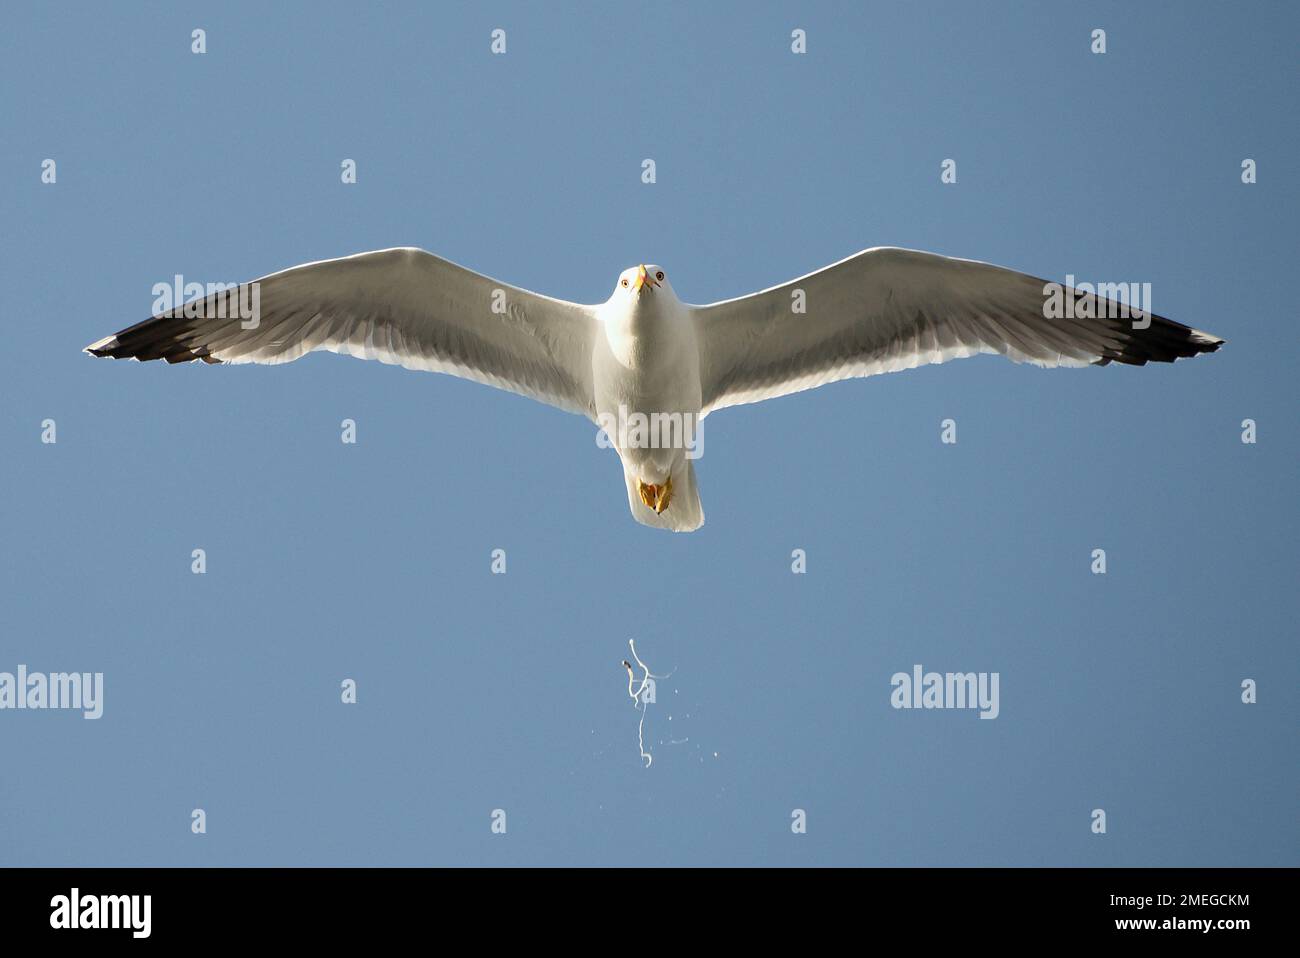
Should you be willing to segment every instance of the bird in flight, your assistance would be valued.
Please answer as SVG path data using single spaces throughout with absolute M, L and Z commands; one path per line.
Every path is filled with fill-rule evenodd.
M 681 302 L 662 266 L 642 264 L 621 273 L 607 302 L 582 306 L 504 284 L 417 248 L 394 248 L 300 265 L 175 307 L 86 347 L 93 356 L 183 362 L 278 364 L 318 349 L 457 376 L 533 398 L 592 419 L 621 459 L 630 510 L 638 523 L 675 531 L 695 531 L 705 520 L 695 474 L 699 421 L 720 408 L 783 396 L 829 383 L 989 352 L 1045 367 L 1167 362 L 1219 349 L 1223 339 L 1151 314 L 1136 320 L 1116 301 L 1093 295 L 1087 309 L 1053 310 L 1046 281 L 994 265 L 887 246 L 869 249 L 808 275 L 754 294 L 699 307 Z

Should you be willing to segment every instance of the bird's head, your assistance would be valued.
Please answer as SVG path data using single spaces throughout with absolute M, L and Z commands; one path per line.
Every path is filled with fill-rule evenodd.
M 664 292 L 674 295 L 663 268 L 653 264 L 642 264 L 623 271 L 620 275 L 615 290 L 615 296 L 629 297 L 634 300 L 642 300 Z

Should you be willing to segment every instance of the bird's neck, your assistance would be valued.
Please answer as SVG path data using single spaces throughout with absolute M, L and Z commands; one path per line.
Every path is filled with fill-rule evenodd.
M 678 318 L 670 302 L 644 298 L 611 310 L 605 318 L 605 333 L 612 351 L 628 366 L 640 366 L 642 357 L 655 354 L 662 355 L 678 335 Z

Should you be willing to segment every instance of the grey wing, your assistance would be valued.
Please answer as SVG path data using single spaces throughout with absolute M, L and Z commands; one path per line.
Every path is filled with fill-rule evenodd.
M 597 320 L 592 309 L 500 283 L 419 249 L 396 248 L 300 265 L 177 307 L 93 344 L 85 350 L 95 356 L 179 362 L 201 359 L 210 363 L 284 363 L 318 349 L 424 370 L 446 373 L 524 395 L 573 412 L 594 417 L 591 357 Z
M 989 264 L 896 248 L 874 248 L 784 285 L 751 295 L 694 309 L 701 355 L 704 411 L 776 397 L 844 379 L 896 371 L 981 353 L 994 353 L 1042 366 L 1078 366 L 1116 362 L 1139 365 L 1152 361 L 1165 362 L 1216 350 L 1224 340 L 1154 315 L 1147 326 L 1132 318 L 1049 318 L 1047 281 Z M 1095 313 L 1111 300 L 1096 298 Z

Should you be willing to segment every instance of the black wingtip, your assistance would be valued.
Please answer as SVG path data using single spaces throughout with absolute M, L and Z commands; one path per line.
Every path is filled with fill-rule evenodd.
M 84 347 L 83 352 L 89 355 L 101 358 L 111 357 L 113 349 L 117 346 L 116 336 L 111 336 Z
M 170 364 L 200 360 L 210 364 L 220 364 L 222 360 L 210 355 L 207 345 L 202 345 L 195 333 L 197 323 L 180 318 L 174 313 L 167 313 L 150 319 L 87 346 L 83 351 L 95 357 L 147 361 L 161 359 Z
M 1122 344 L 1097 360 L 1096 365 L 1106 365 L 1113 362 L 1129 365 L 1144 365 L 1149 362 L 1161 362 L 1168 363 L 1206 353 L 1216 352 L 1226 341 L 1218 336 L 1177 323 L 1159 316 L 1151 315 L 1146 326 L 1140 327 L 1127 323 L 1119 328 L 1123 335 Z

